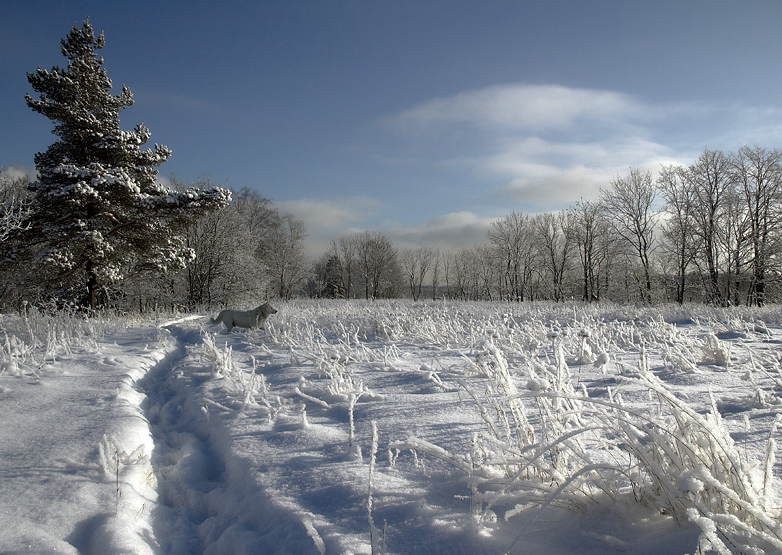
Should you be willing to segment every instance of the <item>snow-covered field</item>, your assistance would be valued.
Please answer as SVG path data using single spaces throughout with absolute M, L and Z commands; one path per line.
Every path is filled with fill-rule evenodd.
M 263 330 L 224 332 L 201 315 L 148 321 L 47 315 L 34 311 L 0 319 L 0 553 L 330 553 L 531 553 L 782 553 L 780 466 L 774 460 L 782 398 L 782 310 L 529 304 L 296 301 L 282 304 Z

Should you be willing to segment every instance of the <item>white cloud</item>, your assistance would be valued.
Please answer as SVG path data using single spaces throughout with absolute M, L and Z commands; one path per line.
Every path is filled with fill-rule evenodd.
M 304 221 L 309 231 L 318 234 L 324 232 L 328 232 L 346 230 L 372 217 L 379 207 L 379 202 L 368 197 L 351 197 L 340 199 L 328 200 L 304 199 L 278 202 L 274 203 L 281 211 L 290 213 L 295 217 Z
M 584 198 L 592 198 L 616 176 L 627 172 L 631 166 L 658 172 L 661 164 L 690 164 L 704 148 L 731 150 L 753 142 L 776 147 L 778 127 L 769 126 L 768 121 L 779 121 L 780 110 L 749 107 L 738 104 L 716 104 L 692 102 L 651 103 L 620 92 L 565 87 L 558 85 L 507 84 L 459 93 L 450 97 L 433 99 L 384 119 L 383 123 L 406 139 L 405 147 L 430 164 L 470 178 L 475 187 L 485 183 L 486 202 L 510 204 L 510 209 L 533 210 L 555 209 Z
M 582 198 L 596 198 L 601 187 L 605 187 L 616 175 L 626 173 L 631 165 L 656 172 L 661 165 L 688 163 L 687 159 L 677 157 L 665 146 L 636 137 L 628 137 L 623 140 L 581 143 L 547 141 L 537 138 L 522 138 L 502 143 L 494 153 L 473 161 L 474 170 L 488 178 L 500 178 L 507 181 L 498 189 L 516 200 L 531 202 L 539 205 L 572 203 Z
M 2 173 L 12 178 L 23 177 L 33 180 L 37 178 L 37 172 L 35 168 L 16 164 L 18 165 L 12 165 L 5 167 L 0 167 L 2 169 Z
M 511 84 L 464 92 L 451 97 L 430 100 L 385 120 L 387 124 L 398 130 L 405 132 L 446 124 L 464 124 L 478 128 L 501 128 L 536 133 L 548 131 L 565 131 L 577 125 L 629 125 L 635 120 L 644 120 L 648 115 L 646 107 L 629 95 L 610 91 L 570 88 L 557 85 L 541 85 Z
M 522 204 L 517 209 L 544 209 L 548 205 L 560 207 L 584 197 L 593 197 L 617 174 L 632 166 L 657 168 L 661 161 L 672 161 L 677 158 L 668 147 L 652 139 L 651 128 L 666 114 L 664 109 L 651 106 L 623 93 L 548 85 L 509 84 L 461 93 L 451 97 L 431 100 L 386 119 L 385 123 L 405 136 L 421 139 L 420 150 L 431 155 L 432 162 L 470 176 L 479 183 L 487 183 L 486 193 Z
M 343 235 L 352 233 L 360 230 L 359 225 L 367 221 L 374 216 L 380 206 L 379 201 L 368 197 L 350 197 L 339 199 L 327 200 L 305 199 L 275 202 L 275 206 L 282 212 L 290 213 L 296 218 L 304 222 L 308 235 L 304 242 L 306 253 L 311 259 L 316 259 L 328 251 L 332 240 L 336 240 Z
M 385 231 L 396 246 L 400 249 L 422 245 L 448 250 L 474 246 L 486 242 L 486 232 L 497 218 L 482 218 L 469 211 L 460 211 L 436 217 L 418 226 L 404 226 L 397 224 L 387 224 Z

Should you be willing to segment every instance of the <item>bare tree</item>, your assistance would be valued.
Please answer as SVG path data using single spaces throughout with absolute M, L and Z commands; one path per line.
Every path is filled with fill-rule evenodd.
M 235 212 L 229 208 L 224 208 L 219 212 L 207 215 L 194 222 L 187 231 L 186 246 L 194 251 L 195 257 L 186 266 L 184 273 L 187 284 L 187 304 L 192 309 L 202 305 L 212 308 L 213 302 L 221 303 L 227 300 L 224 295 L 233 289 L 230 284 L 233 280 L 231 274 L 236 268 L 236 261 L 233 252 L 235 241 L 249 238 L 242 228 L 237 231 Z
M 454 251 L 445 251 L 442 255 L 441 259 L 446 292 L 445 295 L 448 299 L 454 298 L 453 290 L 452 286 L 456 255 Z
M 417 300 L 416 293 L 416 278 L 418 271 L 417 261 L 414 249 L 407 248 L 402 251 L 400 255 L 401 268 L 403 272 L 413 300 Z
M 451 298 L 464 300 L 468 300 L 477 297 L 478 281 L 476 266 L 474 249 L 464 248 L 449 254 L 446 263 L 446 273 L 448 286 Z
M 264 197 L 257 191 L 244 187 L 233 197 L 232 205 L 241 218 L 242 225 L 257 241 L 262 243 L 267 240 L 275 228 L 280 225 L 280 215 L 270 199 Z
M 672 261 L 675 268 L 675 301 L 683 305 L 687 284 L 686 278 L 689 266 L 694 258 L 696 249 L 695 241 L 693 237 L 694 230 L 693 211 L 695 207 L 695 197 L 694 190 L 687 178 L 686 171 L 680 166 L 663 166 L 657 181 L 658 188 L 666 202 L 664 209 L 668 213 L 662 231 L 664 256 Z
M 440 268 L 442 257 L 440 250 L 434 249 L 433 254 L 433 259 L 431 269 L 431 275 L 432 297 L 433 301 L 437 299 L 437 290 L 439 283 Z
M 345 298 L 351 298 L 355 295 L 353 290 L 357 280 L 357 236 L 353 235 L 349 236 L 344 236 L 340 237 L 338 242 L 332 244 L 332 250 L 339 257 L 343 274 L 343 282 L 345 289 Z
M 507 297 L 517 301 L 523 301 L 527 285 L 533 271 L 532 228 L 529 216 L 513 211 L 506 217 L 493 222 L 488 234 L 489 241 L 495 247 L 503 265 L 503 275 L 507 290 Z
M 769 151 L 756 145 L 752 148 L 746 146 L 741 148 L 732 161 L 733 181 L 737 184 L 747 211 L 748 238 L 751 246 L 750 260 L 751 278 L 748 294 L 748 303 L 762 306 L 766 300 L 766 284 L 769 270 L 773 260 L 778 257 L 781 251 L 779 228 L 782 223 L 782 151 L 776 149 Z
M 553 213 L 548 212 L 535 216 L 532 221 L 538 246 L 537 251 L 540 257 L 541 264 L 546 270 L 551 286 L 551 293 L 554 301 L 559 302 L 563 300 L 563 289 L 566 272 L 570 265 L 569 261 L 574 245 L 574 220 L 567 212 Z
M 400 257 L 403 271 L 407 282 L 410 288 L 412 298 L 416 301 L 420 298 L 422 291 L 424 279 L 434 262 L 436 253 L 431 247 L 420 246 L 414 249 L 404 249 Z
M 479 245 L 469 249 L 469 251 L 471 279 L 473 292 L 471 297 L 477 300 L 486 300 L 493 301 L 499 294 L 499 278 L 501 271 L 498 264 L 497 250 L 487 245 Z
M 393 296 L 399 277 L 399 271 L 397 257 L 397 251 L 390 239 L 380 232 L 366 231 L 355 236 L 356 256 L 358 267 L 364 286 L 366 299 Z
M 269 201 L 256 192 L 245 188 L 234 196 L 230 204 L 219 211 L 205 215 L 193 222 L 185 232 L 186 246 L 194 251 L 195 257 L 189 261 L 181 277 L 186 285 L 186 304 L 191 308 L 203 305 L 210 307 L 230 302 L 255 301 L 260 297 L 268 295 L 271 276 L 267 265 L 261 258 L 264 252 L 264 245 L 269 242 L 272 227 L 280 225 L 280 217 Z M 194 186 L 186 184 L 171 176 L 172 185 L 179 190 L 186 190 L 191 187 L 211 189 L 214 185 L 210 177 L 201 177 Z M 139 292 L 145 297 L 155 289 L 150 288 Z
M 30 273 L 21 270 L 32 266 L 28 263 L 22 264 L 21 259 L 28 261 L 34 259 L 37 249 L 31 247 L 29 239 L 25 237 L 25 232 L 30 229 L 29 218 L 31 214 L 30 208 L 31 196 L 28 190 L 29 178 L 25 175 L 14 175 L 0 167 L 0 299 L 4 304 L 14 302 L 27 295 L 31 286 L 37 285 L 37 281 Z
M 576 245 L 578 249 L 581 266 L 582 280 L 582 301 L 591 302 L 600 300 L 600 267 L 606 253 L 601 247 L 601 238 L 605 236 L 607 226 L 603 214 L 603 209 L 599 202 L 581 199 L 569 210 L 573 224 L 573 231 Z
M 601 190 L 601 201 L 609 217 L 614 231 L 631 247 L 641 266 L 643 273 L 643 282 L 641 294 L 644 301 L 650 301 L 652 286 L 651 281 L 650 258 L 654 245 L 655 214 L 652 209 L 656 196 L 656 191 L 652 183 L 651 172 L 632 167 L 628 175 L 615 177 L 608 189 Z
M 30 195 L 27 189 L 29 178 L 25 175 L 12 175 L 0 165 L 0 243 L 8 240 L 12 233 L 29 229 L 28 218 L 30 214 Z
M 724 286 L 722 297 L 726 303 L 731 303 L 736 305 L 741 303 L 740 290 L 749 258 L 749 253 L 747 247 L 749 243 L 749 220 L 747 212 L 747 207 L 742 198 L 738 187 L 732 186 L 726 191 L 723 206 L 723 226 L 717 234 L 720 251 L 724 253 L 724 269 L 721 281 Z
M 262 259 L 268 267 L 275 286 L 275 292 L 280 298 L 289 299 L 296 293 L 306 280 L 306 262 L 302 242 L 306 234 L 304 223 L 289 214 L 285 214 L 271 230 L 268 237 L 264 242 Z
M 687 170 L 687 178 L 694 190 L 695 207 L 693 214 L 695 235 L 700 241 L 700 253 L 695 263 L 705 263 L 707 275 L 704 280 L 708 298 L 713 303 L 722 304 L 726 302 L 720 290 L 720 252 L 719 235 L 724 226 L 726 196 L 732 186 L 730 160 L 720 151 L 705 150 Z

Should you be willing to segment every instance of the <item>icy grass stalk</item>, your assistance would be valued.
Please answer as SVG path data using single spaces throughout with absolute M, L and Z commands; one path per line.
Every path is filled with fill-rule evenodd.
M 777 414 L 769 432 L 764 460 L 763 487 L 763 498 L 766 505 L 769 507 L 772 501 L 773 479 L 773 467 L 775 463 L 776 442 L 772 437 L 782 419 L 782 414 Z
M 360 393 L 350 392 L 348 399 L 349 429 L 349 456 L 358 460 L 361 461 L 362 459 L 361 449 L 355 438 L 355 429 L 354 412 L 355 404 L 360 396 Z
M 260 373 L 257 367 L 257 362 L 254 356 L 251 356 L 252 369 L 248 376 L 245 372 L 238 372 L 238 380 L 243 399 L 241 408 L 239 412 L 243 412 L 249 407 L 264 407 L 269 413 L 270 419 L 272 415 L 272 405 L 267 401 L 268 391 L 263 374 Z M 260 395 L 261 403 L 255 398 Z
M 378 446 L 378 440 L 377 421 L 371 420 L 372 437 L 370 450 L 369 471 L 367 505 L 367 516 L 369 528 L 371 552 L 374 555 L 375 551 L 375 537 L 378 533 L 373 521 L 372 513 L 373 507 L 372 488 L 373 476 L 376 464 L 376 454 Z
M 332 409 L 331 405 L 321 399 L 317 398 L 313 396 L 303 392 L 302 389 L 307 386 L 307 382 L 304 376 L 300 376 L 299 382 L 294 388 L 294 392 L 301 397 L 306 400 L 319 405 L 328 410 Z
M 527 419 L 522 401 L 517 395 L 517 391 L 511 377 L 506 358 L 492 340 L 484 342 L 483 349 L 477 355 L 473 364 L 478 373 L 486 377 L 488 387 L 486 397 L 486 401 L 492 405 L 496 419 L 496 425 L 489 426 L 496 439 L 520 449 L 534 441 L 534 432 Z
M 4 340 L 0 348 L 0 376 L 4 375 L 19 376 L 24 373 L 24 367 L 30 364 L 35 366 L 35 352 L 34 348 L 26 343 L 18 337 L 4 333 Z M 37 371 L 33 369 L 29 371 L 34 375 L 38 375 Z
M 729 366 L 731 362 L 731 354 L 729 346 L 725 343 L 719 340 L 714 333 L 710 333 L 707 337 L 704 344 L 701 348 L 703 353 L 702 360 L 703 364 L 712 364 L 722 366 Z
M 687 518 L 697 524 L 702 532 L 701 543 L 722 553 L 722 548 L 752 551 L 767 549 L 782 550 L 782 526 L 779 522 L 779 510 L 771 505 L 771 489 L 774 442 L 769 441 L 762 474 L 758 471 L 756 462 L 747 463 L 738 450 L 724 425 L 713 401 L 711 411 L 705 416 L 699 414 L 675 396 L 650 372 L 642 372 L 637 377 L 625 379 L 646 388 L 658 397 L 663 413 L 653 418 L 644 413 L 628 409 L 618 403 L 593 399 L 578 399 L 583 404 L 582 417 L 585 424 L 600 432 L 601 441 L 615 452 L 626 451 L 630 457 L 630 464 L 624 467 L 618 464 L 601 467 L 606 473 L 598 474 L 588 464 L 572 470 L 565 483 L 549 496 L 545 504 L 566 492 L 564 486 L 576 482 L 573 477 L 590 475 L 588 482 L 578 482 L 586 496 L 590 490 L 611 492 L 611 484 L 629 481 L 636 499 L 672 516 L 681 522 Z M 572 397 L 559 392 L 537 392 L 538 397 Z M 572 447 L 562 441 L 561 446 Z
M 226 343 L 222 349 L 217 346 L 213 335 L 204 331 L 202 334 L 203 340 L 200 353 L 203 360 L 208 363 L 212 372 L 220 377 L 231 377 L 235 371 L 232 355 L 232 348 Z
M 333 396 L 345 399 L 349 398 L 356 393 L 360 393 L 365 389 L 361 380 L 355 381 L 349 370 L 346 362 L 343 362 L 338 359 L 329 359 L 323 360 L 319 367 L 325 372 L 329 379 L 328 391 Z

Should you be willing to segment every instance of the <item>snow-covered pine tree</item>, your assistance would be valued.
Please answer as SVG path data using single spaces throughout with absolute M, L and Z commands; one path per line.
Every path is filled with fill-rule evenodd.
M 75 24 L 61 44 L 62 54 L 67 57 L 67 68 L 38 69 L 27 76 L 31 86 L 41 96 L 37 100 L 26 94 L 27 105 L 56 123 L 53 133 L 59 137 L 47 150 L 34 156 L 40 179 L 31 186 L 35 195 L 32 220 L 34 237 L 44 243 L 37 260 L 58 276 L 81 276 L 86 287 L 86 304 L 95 309 L 101 288 L 140 271 L 165 271 L 180 267 L 193 255 L 182 243 L 180 230 L 184 224 L 199 214 L 225 205 L 230 199 L 230 192 L 223 188 L 175 190 L 156 182 L 157 168 L 171 156 L 171 150 L 155 143 L 154 149 L 141 149 L 151 136 L 144 124 L 138 124 L 132 132 L 120 130 L 119 112 L 134 103 L 131 91 L 123 85 L 120 95 L 111 94 L 112 84 L 96 51 L 104 47 L 103 32 L 96 38 L 88 17 L 80 28 Z

